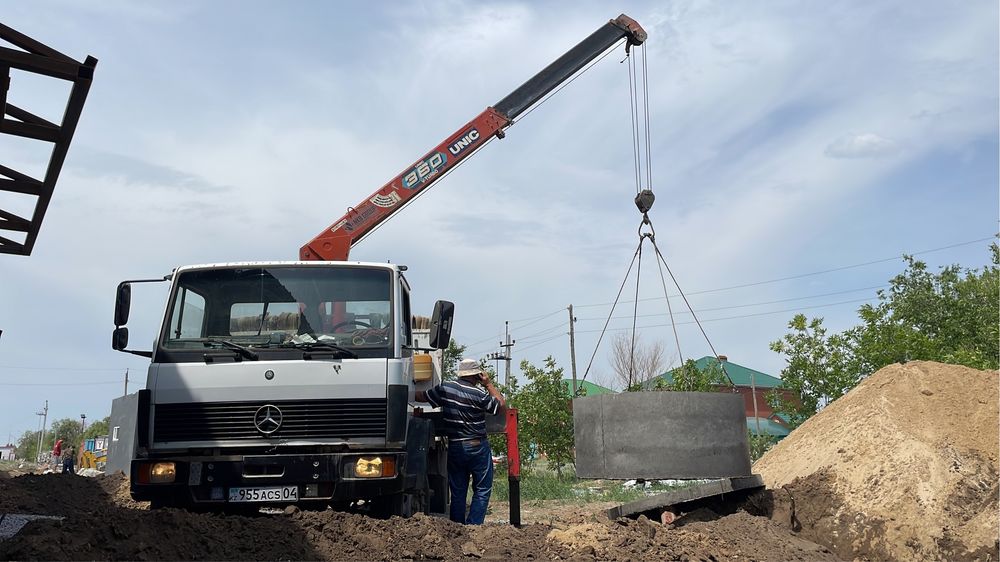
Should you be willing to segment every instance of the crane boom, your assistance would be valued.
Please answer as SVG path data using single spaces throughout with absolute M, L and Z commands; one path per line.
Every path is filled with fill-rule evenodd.
M 635 20 L 623 14 L 604 25 L 511 93 L 466 124 L 382 187 L 364 199 L 329 227 L 300 249 L 300 259 L 305 260 L 347 260 L 351 247 L 363 237 L 468 156 L 472 154 L 494 135 L 503 139 L 505 129 L 519 116 L 593 60 L 624 38 L 628 47 L 644 43 L 647 34 Z

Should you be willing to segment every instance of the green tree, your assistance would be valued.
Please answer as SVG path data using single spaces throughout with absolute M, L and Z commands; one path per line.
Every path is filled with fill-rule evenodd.
M 45 447 L 49 450 L 53 448 L 56 439 L 63 439 L 63 450 L 72 447 L 80 448 L 79 447 L 83 438 L 83 431 L 81 421 L 73 418 L 63 418 L 53 422 L 49 431 L 46 435 L 46 443 Z
M 109 435 L 109 431 L 110 415 L 104 418 L 96 421 L 87 426 L 87 427 L 83 434 L 82 439 L 89 439 Z
M 981 270 L 964 269 L 957 265 L 944 266 L 937 274 L 927 270 L 926 263 L 905 255 L 906 270 L 892 279 L 889 291 L 878 291 L 879 301 L 876 305 L 864 304 L 858 312 L 863 324 L 848 332 L 861 370 L 868 374 L 890 363 L 911 360 L 931 360 L 964 365 L 980 369 L 996 369 L 1000 363 L 997 346 L 1000 341 L 1000 267 L 1000 250 L 995 242 L 990 247 L 993 264 Z
M 828 337 L 822 318 L 814 318 L 809 322 L 803 314 L 798 314 L 787 324 L 791 332 L 781 339 L 770 344 L 771 349 L 786 356 L 787 365 L 782 371 L 782 382 L 778 389 L 791 389 L 801 399 L 797 402 L 785 399 L 778 391 L 767 393 L 766 398 L 771 407 L 789 416 L 789 424 L 793 429 L 817 412 L 820 406 L 841 396 L 855 386 L 860 380 L 848 337 L 836 334 Z
M 442 381 L 455 380 L 457 371 L 457 364 L 464 354 L 467 346 L 456 343 L 453 338 L 449 343 L 448 347 L 443 351 L 442 362 Z
M 526 383 L 522 388 L 514 389 L 509 399 L 510 406 L 519 409 L 519 448 L 526 453 L 533 444 L 546 456 L 549 465 L 561 476 L 563 468 L 573 463 L 574 434 L 571 401 L 567 398 L 562 381 L 564 369 L 558 368 L 552 356 L 546 358 L 544 368 L 536 367 L 526 360 L 521 362 L 520 367 Z
M 39 431 L 26 430 L 17 441 L 15 450 L 18 458 L 25 460 L 33 461 L 37 458 Z
M 828 335 L 819 317 L 807 322 L 805 316 L 797 315 L 788 325 L 790 332 L 770 345 L 772 350 L 785 355 L 787 365 L 782 371 L 782 388 L 796 391 L 802 403 L 787 402 L 774 392 L 767 397 L 773 408 L 791 414 L 794 428 L 827 403 L 840 397 L 869 375 L 889 364 L 914 360 L 926 360 L 958 364 L 980 369 L 997 369 L 1000 365 L 1000 255 L 1000 248 L 995 242 L 990 245 L 991 264 L 981 270 L 963 268 L 958 265 L 943 267 L 936 273 L 929 271 L 926 263 L 904 255 L 905 270 L 890 280 L 890 288 L 877 293 L 879 303 L 863 305 L 858 312 L 861 323 L 838 334 Z

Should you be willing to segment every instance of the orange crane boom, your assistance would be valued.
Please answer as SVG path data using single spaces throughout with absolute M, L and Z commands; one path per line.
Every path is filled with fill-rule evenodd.
M 537 103 L 594 59 L 624 39 L 628 49 L 645 41 L 647 34 L 635 20 L 623 14 L 604 25 L 499 102 L 489 107 L 379 189 L 364 199 L 300 249 L 300 259 L 305 260 L 347 260 L 352 246 L 464 159 L 478 150 L 493 136 L 503 138 L 505 129 L 520 115 Z

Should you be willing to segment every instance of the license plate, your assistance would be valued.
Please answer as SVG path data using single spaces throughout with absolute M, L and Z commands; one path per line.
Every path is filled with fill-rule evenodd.
M 275 502 L 298 501 L 298 486 L 286 486 L 284 487 L 265 487 L 243 488 L 230 488 L 229 493 L 228 502 L 240 503 L 241 502 Z

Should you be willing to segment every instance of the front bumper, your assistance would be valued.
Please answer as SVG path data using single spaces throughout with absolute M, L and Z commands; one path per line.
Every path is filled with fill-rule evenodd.
M 297 486 L 299 502 L 345 502 L 401 493 L 404 487 L 405 454 L 400 452 L 376 452 L 283 455 L 227 457 L 223 460 L 196 458 L 155 458 L 132 460 L 131 467 L 130 490 L 133 499 L 140 501 L 164 500 L 172 503 L 213 504 L 226 504 L 230 488 L 255 488 Z M 353 476 L 354 464 L 359 458 L 372 456 L 391 457 L 396 461 L 394 475 L 374 478 L 358 478 Z M 150 483 L 149 465 L 162 462 L 175 463 L 175 479 L 168 483 Z M 282 502 L 259 502 L 263 504 L 274 505 Z

